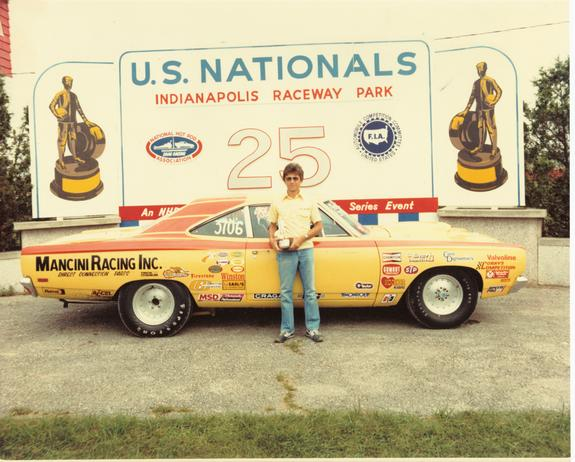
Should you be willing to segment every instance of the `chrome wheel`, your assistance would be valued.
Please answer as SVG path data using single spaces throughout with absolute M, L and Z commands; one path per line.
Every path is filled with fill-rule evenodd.
M 152 326 L 162 324 L 169 320 L 176 308 L 176 302 L 174 296 L 167 286 L 156 283 L 149 283 L 139 287 L 134 294 L 132 303 L 134 315 L 143 323 Z
M 464 298 L 464 291 L 462 286 L 456 278 L 447 274 L 439 274 L 430 278 L 423 287 L 422 294 L 423 301 L 431 313 L 442 316 L 451 314 L 458 310 L 461 305 Z

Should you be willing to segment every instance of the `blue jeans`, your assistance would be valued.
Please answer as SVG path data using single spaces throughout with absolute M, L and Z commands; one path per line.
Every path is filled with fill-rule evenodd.
M 280 278 L 281 324 L 281 331 L 293 332 L 295 330 L 294 319 L 293 294 L 293 288 L 296 275 L 298 268 L 300 275 L 304 291 L 304 300 L 305 322 L 307 330 L 318 330 L 320 323 L 319 307 L 318 305 L 315 287 L 314 268 L 314 259 L 313 248 L 301 250 L 277 252 L 277 256 Z

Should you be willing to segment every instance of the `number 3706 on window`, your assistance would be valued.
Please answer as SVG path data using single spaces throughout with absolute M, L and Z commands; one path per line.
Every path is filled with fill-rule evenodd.
M 279 158 L 298 163 L 302 157 L 312 158 L 317 164 L 316 172 L 304 180 L 301 187 L 313 187 L 323 182 L 329 175 L 331 168 L 331 160 L 327 153 L 320 148 L 312 146 L 309 140 L 325 138 L 325 130 L 323 126 L 310 126 L 306 127 L 279 127 Z M 230 171 L 228 179 L 228 190 L 243 189 L 264 189 L 272 187 L 272 176 L 252 176 L 242 175 L 249 165 L 253 164 L 259 159 L 267 155 L 272 146 L 272 140 L 269 134 L 259 129 L 253 128 L 246 128 L 234 133 L 227 142 L 229 146 L 239 147 L 247 140 L 255 140 L 256 144 L 255 149 L 235 165 Z M 292 144 L 300 144 L 306 140 L 305 146 L 295 147 Z

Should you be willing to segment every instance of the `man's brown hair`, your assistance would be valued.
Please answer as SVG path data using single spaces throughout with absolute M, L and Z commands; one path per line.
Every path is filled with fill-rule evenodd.
M 300 178 L 302 181 L 304 178 L 304 173 L 302 167 L 297 163 L 293 162 L 286 165 L 283 171 L 283 176 L 281 177 L 285 180 L 286 176 L 291 173 L 296 173 Z

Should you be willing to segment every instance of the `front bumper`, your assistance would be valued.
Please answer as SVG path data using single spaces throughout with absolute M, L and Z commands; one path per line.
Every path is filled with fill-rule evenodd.
M 20 283 L 25 289 L 29 294 L 35 297 L 38 295 L 36 290 L 30 277 L 25 277 L 20 280 Z
M 517 278 L 517 279 L 514 285 L 509 292 L 509 293 L 513 293 L 517 292 L 526 286 L 528 282 L 528 278 L 526 276 L 522 275 Z

